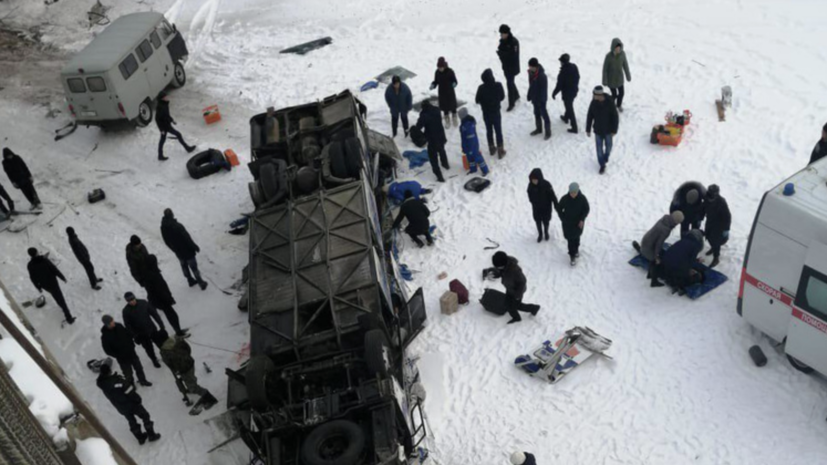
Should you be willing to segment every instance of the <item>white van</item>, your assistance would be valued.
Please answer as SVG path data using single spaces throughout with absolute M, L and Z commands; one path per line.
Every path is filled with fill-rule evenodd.
M 759 207 L 750 236 L 741 277 L 737 311 L 749 323 L 777 342 L 785 342 L 785 351 L 791 364 L 800 371 L 810 373 L 815 370 L 827 376 L 827 183 L 827 159 L 822 159 L 794 175 L 765 194 Z M 793 185 L 794 193 L 787 187 L 788 183 Z
M 188 54 L 185 42 L 177 29 L 167 21 L 161 13 L 153 12 L 126 14 L 114 21 L 66 65 L 61 72 L 61 81 L 64 87 L 69 110 L 77 124 L 104 126 L 110 123 L 125 120 L 144 127 L 152 122 L 155 98 L 168 86 L 181 87 L 187 82 L 183 64 Z

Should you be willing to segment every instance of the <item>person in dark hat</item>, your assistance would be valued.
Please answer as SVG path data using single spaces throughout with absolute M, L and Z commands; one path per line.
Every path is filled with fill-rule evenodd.
M 826 122 L 822 129 L 822 133 L 821 137 L 815 146 L 811 155 L 810 161 L 809 163 L 811 164 L 827 156 L 827 124 Z
M 30 203 L 32 210 L 42 208 L 41 202 L 34 186 L 32 175 L 23 159 L 8 148 L 3 148 L 3 159 L 2 163 L 4 170 L 13 186 L 21 191 Z
M 398 75 L 394 75 L 392 79 L 391 85 L 387 87 L 385 94 L 385 100 L 391 113 L 392 121 L 392 131 L 393 137 L 397 137 L 398 123 L 401 116 L 404 135 L 407 138 L 409 129 L 408 114 L 413 107 L 412 100 L 412 94 L 409 88 L 401 79 Z
M 679 210 L 684 214 L 684 219 L 681 223 L 681 238 L 691 229 L 700 229 L 702 222 L 706 215 L 705 206 L 705 199 L 707 195 L 707 189 L 703 184 L 697 181 L 687 181 L 680 186 L 674 193 L 673 198 L 670 204 L 670 213 Z
M 550 238 L 548 229 L 552 216 L 552 208 L 557 209 L 558 205 L 558 199 L 550 182 L 544 178 L 541 168 L 536 168 L 531 171 L 529 178 L 530 182 L 527 189 L 528 198 L 532 206 L 533 218 L 536 224 L 538 235 L 537 241 L 539 244 L 544 238 L 547 242 Z
M 576 65 L 570 61 L 570 57 L 567 53 L 558 58 L 561 64 L 557 79 L 557 83 L 552 95 L 552 99 L 555 99 L 557 94 L 562 93 L 562 98 L 564 103 L 565 113 L 560 117 L 566 124 L 570 123 L 571 127 L 567 132 L 575 134 L 578 132 L 577 121 L 573 106 L 574 101 L 579 91 L 579 82 L 580 78 L 579 71 Z
M 172 134 L 179 142 L 185 150 L 189 153 L 193 152 L 197 148 L 186 143 L 181 133 L 173 127 L 177 123 L 171 116 L 169 108 L 169 100 L 168 95 L 162 91 L 157 100 L 157 105 L 155 119 L 156 124 L 161 134 L 158 150 L 158 160 L 163 161 L 169 159 L 162 154 L 164 146 L 168 133 Z
M 445 182 L 440 168 L 440 164 L 446 170 L 450 169 L 445 148 L 447 141 L 445 133 L 445 129 L 440 119 L 440 111 L 427 100 L 422 103 L 422 108 L 416 126 L 425 135 L 428 144 L 427 148 L 430 164 L 434 174 L 439 182 Z
M 100 365 L 100 371 L 96 383 L 106 397 L 119 413 L 127 419 L 131 431 L 141 446 L 148 440 L 153 443 L 162 437 L 154 430 L 154 425 L 149 414 L 142 404 L 142 400 L 136 391 L 134 384 L 129 382 L 120 375 L 111 370 L 111 358 Z M 142 429 L 141 425 L 137 422 L 136 417 L 141 419 L 145 433 Z
M 493 73 L 491 69 L 486 69 L 481 76 L 482 83 L 478 88 L 475 99 L 476 103 L 481 106 L 485 127 L 490 156 L 498 155 L 501 160 L 506 154 L 502 132 L 501 103 L 505 98 L 505 93 L 502 84 L 496 81 Z M 495 143 L 495 133 L 496 135 L 496 146 Z
M 99 291 L 101 288 L 99 284 L 103 280 L 97 277 L 95 271 L 93 264 L 91 262 L 89 251 L 76 234 L 74 228 L 68 226 L 66 229 L 70 246 L 77 259 L 83 267 L 86 273 L 92 288 Z
M 617 110 L 612 99 L 607 99 L 602 86 L 596 86 L 593 91 L 593 99 L 589 107 L 587 115 L 587 124 L 586 128 L 587 136 L 591 138 L 592 127 L 594 127 L 596 147 L 597 160 L 600 166 L 599 173 L 604 175 L 611 153 L 613 141 L 613 136 L 617 134 L 619 123 L 619 118 Z
M 706 220 L 704 235 L 712 248 L 705 255 L 713 255 L 713 260 L 709 268 L 713 268 L 718 265 L 722 246 L 728 242 L 730 228 L 731 226 L 731 214 L 726 199 L 720 195 L 720 189 L 718 185 L 712 183 L 707 189 L 704 205 Z
M 127 303 L 122 312 L 122 318 L 124 325 L 133 335 L 134 341 L 143 347 L 156 368 L 160 368 L 160 364 L 157 358 L 154 350 L 153 343 L 159 346 L 166 337 L 159 337 L 159 333 L 161 334 L 165 333 L 165 326 L 155 307 L 145 300 L 139 299 L 131 292 L 126 292 L 124 298 Z
M 46 257 L 39 254 L 36 248 L 28 248 L 28 254 L 31 258 L 27 267 L 32 284 L 36 287 L 39 292 L 43 292 L 44 290 L 50 294 L 63 312 L 67 323 L 71 325 L 75 320 L 70 311 L 61 290 L 58 280 L 59 279 L 66 283 L 67 280 L 57 267 Z
M 564 236 L 568 243 L 568 253 L 570 257 L 571 266 L 576 266 L 576 260 L 579 256 L 579 251 L 580 239 L 584 229 L 586 219 L 590 211 L 590 207 L 587 198 L 582 194 L 578 183 L 574 182 L 569 185 L 569 193 L 561 198 L 558 204 L 558 214 L 561 220 Z
M 508 103 L 507 112 L 512 111 L 520 96 L 514 80 L 520 73 L 520 47 L 518 39 L 513 35 L 509 26 L 504 24 L 499 27 L 500 39 L 497 53 L 501 62 L 503 71 L 507 82 L 508 98 Z
M 116 322 L 112 316 L 105 314 L 102 318 L 101 338 L 102 348 L 107 355 L 117 360 L 125 378 L 130 384 L 134 382 L 133 375 L 133 370 L 137 374 L 138 382 L 143 386 L 153 386 L 146 378 L 144 370 L 139 358 L 135 350 L 135 345 L 132 334 L 121 324 Z
M 528 65 L 528 70 L 529 88 L 527 100 L 533 104 L 534 111 L 536 129 L 530 134 L 533 136 L 543 133 L 543 126 L 545 129 L 545 141 L 551 138 L 551 131 L 550 118 L 547 110 L 548 88 L 548 80 L 543 67 L 536 58 L 530 58 Z
M 420 248 L 425 244 L 420 240 L 418 236 L 425 236 L 427 242 L 429 246 L 433 245 L 433 240 L 430 233 L 430 223 L 429 221 L 430 211 L 422 199 L 416 198 L 410 190 L 404 192 L 405 199 L 400 207 L 400 211 L 392 226 L 393 229 L 398 229 L 404 219 L 408 219 L 408 225 L 404 230 Z
M 186 229 L 175 217 L 173 211 L 167 207 L 164 211 L 160 229 L 164 242 L 175 255 L 178 259 L 184 275 L 187 280 L 190 287 L 199 285 L 201 290 L 205 290 L 208 286 L 207 282 L 202 279 L 196 258 L 196 254 L 200 253 L 201 249 L 194 241 Z
M 516 258 L 509 256 L 504 251 L 498 251 L 492 257 L 493 268 L 488 270 L 494 278 L 500 278 L 506 292 L 506 300 L 507 310 L 511 318 L 507 324 L 515 323 L 522 320 L 519 312 L 529 313 L 534 317 L 540 309 L 540 305 L 530 304 L 526 304 L 522 302 L 525 293 L 527 289 L 527 280 Z
M 143 244 L 140 238 L 136 235 L 132 235 L 129 242 L 126 247 L 126 259 L 132 276 L 141 287 L 145 287 L 147 263 L 147 259 L 149 254 L 146 248 Z
M 454 127 L 458 127 L 457 108 L 457 100 L 455 90 L 458 82 L 454 71 L 449 67 L 447 62 L 444 57 L 439 57 L 435 74 L 434 80 L 430 86 L 431 90 L 438 88 L 438 93 L 439 109 L 444 113 L 444 127 L 449 128 L 452 122 Z
M 181 328 L 178 314 L 173 307 L 176 303 L 167 283 L 164 278 L 158 265 L 158 261 L 155 255 L 150 254 L 148 258 L 145 290 L 147 291 L 147 301 L 153 306 L 164 313 L 170 325 L 178 336 L 188 336 L 187 332 Z

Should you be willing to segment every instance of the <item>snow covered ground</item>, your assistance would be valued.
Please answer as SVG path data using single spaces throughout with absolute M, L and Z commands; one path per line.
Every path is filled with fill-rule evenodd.
M 428 167 L 411 172 L 437 189 L 431 202 L 439 238 L 435 248 L 405 250 L 401 259 L 416 271 L 414 285 L 425 287 L 431 323 L 412 348 L 420 355 L 430 399 L 426 406 L 435 439 L 431 457 L 439 464 L 499 464 L 515 449 L 533 451 L 539 463 L 664 464 L 813 464 L 827 457 L 827 382 L 792 370 L 780 352 L 735 314 L 739 273 L 751 223 L 762 193 L 805 165 L 827 114 L 827 57 L 822 26 L 827 7 L 816 1 L 555 1 L 331 1 L 109 0 L 111 17 L 147 8 L 165 12 L 186 36 L 191 52 L 187 87 L 172 94 L 172 112 L 185 136 L 202 147 L 230 148 L 249 159 L 248 118 L 267 107 L 298 104 L 357 87 L 391 66 L 402 65 L 420 75 L 408 82 L 416 97 L 425 95 L 438 57 L 444 55 L 459 77 L 458 98 L 472 102 L 482 70 L 489 67 L 502 79 L 495 51 L 500 23 L 508 23 L 521 42 L 523 64 L 536 55 L 554 80 L 559 54 L 569 53 L 581 72 L 581 92 L 575 106 L 583 130 L 591 86 L 599 84 L 602 60 L 614 36 L 624 41 L 632 75 L 608 174 L 599 177 L 591 138 L 564 133 L 561 101 L 549 101 L 554 136 L 550 142 L 528 136 L 534 125 L 530 107 L 522 100 L 515 111 L 504 115 L 507 158 L 489 161 L 493 186 L 480 195 L 464 192 L 457 131 L 449 131 L 450 182 L 437 186 Z M 250 208 L 245 168 L 195 182 L 187 177 L 183 150 L 168 144 L 171 160 L 162 165 L 155 160 L 156 129 L 116 133 L 80 128 L 71 138 L 52 143 L 52 131 L 67 122 L 65 114 L 46 119 L 48 108 L 60 108 L 61 93 L 56 72 L 66 53 L 80 48 L 92 37 L 85 25 L 86 4 L 65 0 L 53 5 L 17 0 L 0 5 L 0 16 L 23 25 L 41 24 L 42 38 L 58 50 L 4 60 L 0 77 L 4 143 L 28 160 L 47 208 L 43 216 L 23 234 L 0 233 L 0 276 L 19 302 L 36 296 L 25 272 L 27 246 L 49 250 L 71 282 L 64 289 L 79 322 L 61 329 L 56 306 L 25 310 L 70 377 L 140 463 L 204 463 L 209 440 L 195 434 L 206 417 L 188 417 L 168 371 L 146 365 L 153 387 L 140 390 L 163 438 L 160 443 L 138 447 L 124 421 L 100 394 L 85 361 L 101 356 L 98 332 L 102 313 L 120 314 L 123 291 L 136 289 L 122 254 L 130 234 L 138 234 L 161 262 L 184 325 L 192 328 L 195 360 L 210 364 L 214 373 L 196 373 L 219 399 L 227 393 L 222 369 L 239 365 L 248 336 L 246 317 L 235 309 L 236 298 L 220 293 L 237 279 L 247 259 L 247 238 L 226 235 L 228 223 Z M 696 302 L 647 287 L 641 271 L 630 267 L 631 246 L 667 209 L 673 190 L 687 179 L 719 184 L 734 214 L 731 236 L 719 268 L 731 281 Z M 572 325 L 587 325 L 613 339 L 615 361 L 594 360 L 554 387 L 524 375 L 512 366 L 513 358 Z M 591 203 L 578 267 L 570 269 L 559 223 L 555 218 L 551 242 L 538 244 L 525 189 L 531 168 L 541 167 L 560 195 L 575 180 Z M 543 305 L 539 315 L 514 326 L 485 314 L 476 301 L 486 286 L 478 273 L 491 262 L 486 237 L 520 260 L 530 285 L 525 300 Z M 171 207 L 201 246 L 200 266 L 212 283 L 206 292 L 188 288 L 175 260 L 160 240 L 159 223 L 164 207 Z M 674 149 L 649 145 L 649 130 L 667 111 L 689 109 L 696 115 L 681 147 Z M 62 231 L 74 225 L 105 282 L 101 292 L 90 291 Z M 469 286 L 473 303 L 451 317 L 439 315 L 438 298 L 453 277 Z M 373 129 L 391 132 L 381 88 L 362 94 Z M 278 49 L 328 35 L 334 44 L 304 56 L 280 55 Z M 734 89 L 734 106 L 725 123 L 718 123 L 713 101 L 727 83 Z M 211 128 L 202 124 L 200 108 L 218 103 L 225 120 Z M 746 350 L 757 342 L 769 356 L 769 364 L 759 370 L 750 361 Z M 87 205 L 84 194 L 97 186 L 108 192 L 104 204 Z M 527 80 L 522 75 L 517 83 L 524 98 Z M 398 139 L 401 151 L 413 147 L 407 140 Z

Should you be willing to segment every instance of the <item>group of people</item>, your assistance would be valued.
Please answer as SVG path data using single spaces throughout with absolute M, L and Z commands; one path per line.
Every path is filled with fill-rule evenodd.
M 557 212 L 562 224 L 563 233 L 568 245 L 568 253 L 571 265 L 574 266 L 579 255 L 580 238 L 585 226 L 585 221 L 590 211 L 588 200 L 580 190 L 579 184 L 575 182 L 569 185 L 568 194 L 558 200 L 552 185 L 549 181 L 545 179 L 540 168 L 535 168 L 530 172 L 527 192 L 538 234 L 537 243 L 550 240 L 549 229 L 553 211 Z

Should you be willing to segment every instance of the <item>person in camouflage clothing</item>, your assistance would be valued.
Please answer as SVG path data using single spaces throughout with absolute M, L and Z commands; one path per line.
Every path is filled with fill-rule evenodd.
M 191 348 L 184 338 L 176 336 L 172 336 L 162 343 L 160 350 L 161 358 L 174 374 L 179 391 L 184 395 L 184 400 L 187 405 L 191 405 L 186 394 L 195 394 L 200 396 L 199 403 L 210 405 L 217 402 L 213 395 L 206 389 L 199 385 L 195 373 L 195 362 L 191 354 Z

